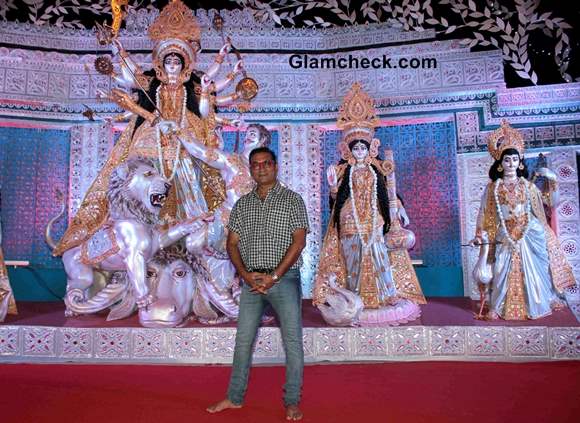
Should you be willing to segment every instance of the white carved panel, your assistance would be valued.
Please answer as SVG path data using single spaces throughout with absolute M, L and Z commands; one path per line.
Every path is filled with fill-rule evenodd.
M 580 328 L 550 328 L 551 336 L 552 357 L 560 359 L 573 359 L 577 360 L 580 359 Z
M 457 169 L 460 199 L 459 204 L 460 208 L 461 230 L 461 244 L 467 244 L 475 235 L 477 218 L 483 194 L 486 186 L 489 181 L 488 174 L 488 170 L 492 163 L 492 160 L 488 153 L 472 153 L 468 154 L 460 154 L 457 158 Z M 479 294 L 477 288 L 472 276 L 472 272 L 478 257 L 479 252 L 477 248 L 462 247 L 462 265 L 464 288 L 464 295 L 469 296 L 473 299 L 479 299 Z M 466 124 L 466 128 L 471 127 Z M 472 119 L 465 119 L 469 121 Z
M 95 342 L 95 357 L 102 358 L 118 359 L 120 358 L 125 359 L 129 358 L 130 334 L 130 329 L 126 328 L 101 328 L 96 330 L 94 342 Z
M 506 354 L 505 335 L 505 328 L 501 327 L 470 327 L 468 330 L 468 354 L 472 355 L 493 357 L 494 356 L 502 356 Z
M 384 328 L 361 328 L 353 332 L 354 352 L 353 350 L 355 358 L 361 356 L 373 356 L 386 358 L 388 354 L 388 331 Z
M 558 177 L 559 189 L 561 204 L 557 207 L 556 230 L 561 246 L 565 256 L 572 266 L 576 278 L 577 284 L 580 279 L 580 216 L 579 209 L 580 205 L 578 181 L 578 172 L 576 156 L 580 151 L 580 147 L 562 147 L 551 149 L 548 158 L 549 167 L 555 172 Z
M 315 344 L 316 352 L 318 356 L 341 357 L 351 355 L 351 349 L 349 341 L 348 331 L 340 328 L 322 328 L 317 331 L 317 335 L 314 340 Z
M 435 328 L 431 328 L 430 333 L 430 347 L 431 355 L 436 356 L 460 356 L 465 355 L 466 345 L 466 327 L 458 327 L 448 326 L 450 327 Z
M 19 354 L 18 327 L 8 326 L 0 327 L 0 356 L 11 356 Z
M 303 328 L 303 343 L 305 362 L 352 361 L 370 362 L 383 361 L 418 361 L 441 360 L 513 362 L 527 362 L 541 360 L 580 360 L 580 327 L 510 326 L 409 326 L 405 327 L 341 327 Z M 209 327 L 180 329 L 84 328 L 65 328 L 24 326 L 20 327 L 0 326 L 0 362 L 58 362 L 157 363 L 231 364 L 235 343 L 236 328 Z M 284 363 L 285 358 L 279 327 L 264 327 L 259 330 L 253 355 L 253 363 Z
M 312 283 L 318 262 L 321 234 L 321 223 L 320 219 L 321 207 L 321 142 L 322 132 L 318 127 L 311 125 L 297 124 L 279 126 L 279 178 L 286 186 L 300 194 L 305 203 L 309 219 L 310 232 L 307 236 L 307 244 L 302 254 L 303 262 L 301 272 L 303 296 L 311 299 Z
M 55 337 L 56 329 L 48 327 L 27 327 L 23 329 L 23 355 L 37 356 L 54 357 L 56 354 L 56 346 Z
M 313 328 L 303 328 L 303 340 L 304 356 L 305 360 L 311 360 L 315 359 L 316 355 L 314 339 L 317 335 L 317 330 Z
M 134 329 L 132 332 L 132 337 L 133 357 L 138 358 L 163 358 L 167 356 L 166 334 L 164 330 L 160 329 Z
M 233 357 L 236 331 L 232 328 L 212 328 L 214 329 L 204 331 L 204 358 L 211 361 L 222 362 L 226 360 L 231 360 Z
M 69 221 L 74 217 L 86 193 L 106 161 L 113 144 L 113 131 L 112 126 L 100 123 L 92 123 L 94 124 L 76 125 L 71 128 L 69 170 L 70 174 L 69 181 L 69 188 L 68 211 Z
M 508 345 L 510 354 L 513 356 L 547 357 L 549 354 L 547 330 L 546 328 L 538 327 L 513 327 L 508 329 Z
M 425 335 L 426 328 L 422 327 L 403 327 L 399 328 L 391 328 L 390 353 L 395 356 L 405 356 L 426 355 L 428 350 L 427 347 L 428 341 Z
M 200 329 L 172 329 L 169 334 L 170 356 L 177 359 L 198 359 L 202 357 L 203 343 L 203 331 Z
M 93 345 L 92 332 L 90 329 L 78 328 L 63 328 L 59 333 L 60 349 L 62 357 L 73 358 L 90 358 L 93 352 Z

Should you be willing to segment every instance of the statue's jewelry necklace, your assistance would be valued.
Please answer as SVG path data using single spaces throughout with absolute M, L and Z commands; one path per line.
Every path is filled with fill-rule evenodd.
M 166 175 L 163 157 L 163 151 L 161 139 L 161 131 L 158 124 L 156 130 L 156 140 L 160 170 L 162 174 L 167 180 L 171 182 L 175 176 L 177 169 L 177 164 L 179 159 L 181 147 L 181 142 L 176 139 L 176 151 L 170 176 Z M 183 94 L 181 113 L 181 117 L 179 125 L 180 129 L 186 127 L 186 116 L 187 94 L 186 86 L 182 86 Z M 161 86 L 160 84 L 156 91 L 156 105 L 158 110 L 161 110 L 160 99 Z
M 524 230 L 522 232 L 521 238 L 516 241 L 511 236 L 507 228 L 504 215 L 500 204 L 498 192 L 500 184 L 506 186 L 504 182 L 501 178 L 495 181 L 494 186 L 494 197 L 498 216 L 499 216 L 501 227 L 506 235 L 508 241 L 513 250 L 516 250 L 520 242 L 526 235 L 529 229 L 531 217 L 531 205 L 529 189 L 527 182 L 523 177 L 520 177 L 516 185 L 523 185 L 525 194 L 525 199 L 527 219 Z M 507 191 L 511 194 L 516 196 L 516 189 Z M 512 206 L 511 202 L 508 202 L 508 206 Z
M 349 181 L 350 197 L 352 201 L 353 215 L 355 221 L 355 225 L 364 251 L 368 251 L 376 236 L 377 214 L 377 176 L 372 167 L 368 164 L 364 166 L 369 170 L 373 178 L 372 183 L 371 201 L 372 223 L 371 233 L 368 242 L 364 241 L 362 228 L 360 222 L 357 210 L 355 197 L 353 187 L 353 181 L 354 165 L 349 175 Z

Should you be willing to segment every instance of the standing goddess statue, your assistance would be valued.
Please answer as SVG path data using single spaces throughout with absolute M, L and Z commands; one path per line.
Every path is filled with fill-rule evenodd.
M 563 307 L 564 303 L 560 297 L 564 289 L 575 284 L 574 274 L 560 247 L 557 237 L 548 224 L 544 210 L 544 204 L 556 208 L 558 197 L 556 175 L 548 169 L 540 168 L 537 173 L 548 180 L 549 193 L 544 194 L 531 182 L 527 180 L 528 172 L 524 159 L 524 137 L 504 120 L 499 128 L 488 137 L 488 150 L 495 161 L 489 171 L 490 180 L 483 195 L 477 222 L 476 237 L 471 241 L 471 245 L 481 245 L 480 257 L 474 270 L 474 276 L 482 291 L 491 286 L 491 299 L 488 317 L 492 319 L 520 320 L 540 318 L 551 314 L 553 310 Z
M 374 128 L 378 123 L 372 100 L 361 88 L 360 84 L 355 83 L 345 98 L 339 112 L 338 126 L 343 132 L 339 147 L 342 158 L 338 165 L 329 167 L 327 175 L 331 191 L 332 212 L 322 248 L 319 268 L 315 280 L 313 301 L 321 310 L 326 320 L 331 324 L 360 324 L 398 324 L 416 319 L 420 314 L 419 305 L 425 301 L 406 249 L 413 245 L 407 245 L 406 237 L 412 237 L 411 244 L 415 242 L 411 232 L 401 228 L 399 218 L 408 219 L 396 194 L 394 176 L 394 163 L 390 152 L 388 160 L 381 160 L 378 154 L 380 143 L 374 136 Z M 328 318 L 332 313 L 340 313 L 338 304 L 332 298 L 335 287 L 361 298 L 364 309 L 360 315 L 346 316 L 353 308 L 345 307 L 345 315 Z M 405 254 L 396 258 L 400 272 L 395 272 L 391 262 L 392 250 L 405 248 Z M 328 310 L 325 304 L 335 305 L 335 310 Z M 398 234 L 393 238 L 388 234 L 392 231 Z

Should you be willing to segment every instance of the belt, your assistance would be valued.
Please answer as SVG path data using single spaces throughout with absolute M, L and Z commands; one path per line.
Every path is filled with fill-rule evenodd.
M 255 272 L 259 273 L 268 274 L 273 273 L 275 270 L 275 268 L 267 268 L 269 269 L 262 268 L 259 268 L 255 269 L 250 269 L 249 272 Z

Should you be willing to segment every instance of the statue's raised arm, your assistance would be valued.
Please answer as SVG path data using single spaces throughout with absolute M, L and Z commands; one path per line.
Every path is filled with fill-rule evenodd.
M 148 84 L 146 78 L 144 78 L 142 69 L 133 59 L 125 49 L 120 41 L 116 38 L 112 40 L 111 49 L 114 57 L 119 57 L 120 74 L 111 74 L 112 78 L 122 87 L 128 90 L 136 89 Z

